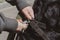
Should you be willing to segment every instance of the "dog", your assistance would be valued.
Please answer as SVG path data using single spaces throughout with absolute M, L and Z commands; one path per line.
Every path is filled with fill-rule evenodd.
M 43 30 L 44 28 L 45 32 L 50 39 L 51 40 L 60 40 L 60 0 L 35 0 L 33 7 L 34 12 L 35 14 L 35 18 L 38 22 L 42 22 L 42 23 L 46 24 L 46 30 L 44 25 L 42 28 Z

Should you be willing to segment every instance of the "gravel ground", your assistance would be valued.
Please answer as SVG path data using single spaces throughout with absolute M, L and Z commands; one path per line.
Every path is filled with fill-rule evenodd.
M 9 33 L 7 32 L 2 32 L 2 34 L 0 34 L 0 40 L 6 40 Z M 33 5 L 34 0 L 26 0 L 28 4 L 29 3 L 31 5 Z M 1 2 L 3 1 L 0 0 L 0 1 Z M 10 14 L 9 13 L 9 15 L 10 15 Z

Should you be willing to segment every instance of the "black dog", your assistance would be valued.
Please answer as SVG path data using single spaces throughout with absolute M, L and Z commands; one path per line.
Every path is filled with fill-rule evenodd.
M 46 24 L 46 28 L 45 30 L 44 28 L 45 28 L 45 26 L 43 27 L 42 28 L 44 29 L 45 31 L 47 35 L 50 39 L 51 40 L 60 40 L 60 0 L 35 0 L 33 7 L 35 15 L 35 19 L 39 22 L 41 22 L 45 24 Z

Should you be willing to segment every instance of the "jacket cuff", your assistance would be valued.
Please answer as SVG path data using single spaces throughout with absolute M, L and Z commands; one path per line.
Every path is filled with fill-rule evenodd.
M 0 16 L 0 34 L 4 29 L 5 24 L 2 18 Z
M 21 9 L 22 9 L 28 6 L 31 6 L 24 0 L 17 0 L 17 4 L 20 10 Z
M 18 24 L 18 22 L 14 19 L 6 18 L 6 23 L 5 21 L 6 27 L 5 25 L 4 31 L 13 32 L 15 32 L 17 28 Z

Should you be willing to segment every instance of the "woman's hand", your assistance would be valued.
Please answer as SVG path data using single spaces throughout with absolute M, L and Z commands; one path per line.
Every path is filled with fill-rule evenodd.
M 34 18 L 34 14 L 33 10 L 31 6 L 28 6 L 24 8 L 23 7 L 22 11 L 27 18 L 31 20 Z
M 18 31 L 26 30 L 28 26 L 28 24 L 22 23 L 24 22 L 20 19 L 21 20 L 16 20 L 18 21 L 18 25 L 17 30 Z

